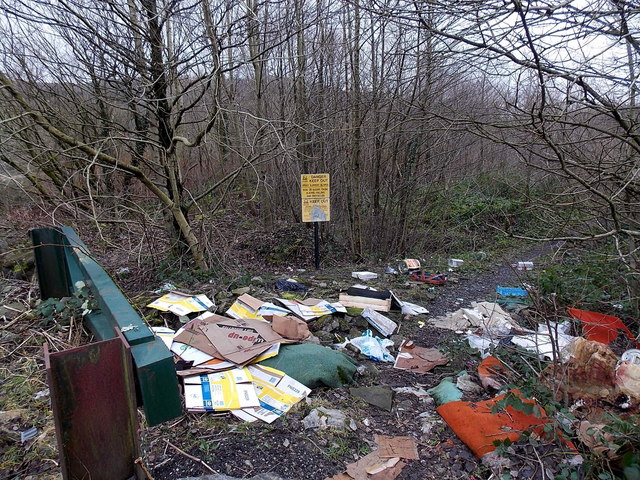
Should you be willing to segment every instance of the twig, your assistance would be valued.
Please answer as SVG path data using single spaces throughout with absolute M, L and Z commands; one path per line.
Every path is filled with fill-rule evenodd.
M 135 464 L 139 465 L 145 475 L 147 480 L 154 480 L 149 471 L 145 466 L 143 463 L 142 457 L 138 457 L 134 462 Z
M 13 325 L 14 324 L 29 312 L 23 312 L 11 321 L 8 323 L 4 325 L 0 325 L 0 330 L 6 329 Z
M 201 465 L 211 472 L 217 474 L 218 472 L 211 467 L 205 462 L 202 460 L 187 453 L 176 446 L 166 439 L 164 439 L 165 443 L 169 446 L 176 450 L 177 452 L 190 459 Z

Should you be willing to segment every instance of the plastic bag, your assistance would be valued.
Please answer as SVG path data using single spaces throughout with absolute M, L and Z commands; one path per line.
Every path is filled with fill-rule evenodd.
M 394 358 L 386 348 L 394 344 L 394 342 L 388 339 L 381 339 L 378 337 L 374 337 L 371 330 L 366 330 L 363 335 L 350 340 L 349 343 L 357 347 L 361 352 L 363 354 L 376 361 L 393 362 Z

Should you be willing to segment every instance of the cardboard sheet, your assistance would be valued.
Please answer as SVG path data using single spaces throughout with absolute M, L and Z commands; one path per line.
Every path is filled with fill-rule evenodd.
M 395 457 L 418 461 L 419 457 L 416 443 L 413 437 L 407 436 L 396 436 L 398 437 L 379 435 L 374 435 L 374 438 L 378 446 L 377 454 L 382 458 L 391 458 Z
M 226 314 L 230 317 L 237 319 L 256 319 L 264 321 L 265 320 L 257 311 L 266 303 L 248 294 L 244 294 L 239 297 L 236 300 L 227 311 Z
M 205 311 L 214 306 L 214 303 L 204 294 L 195 296 L 176 291 L 172 291 L 147 305 L 147 307 L 153 308 L 164 312 L 169 311 L 179 316 L 184 316 L 193 313 Z
M 268 350 L 273 345 L 282 341 L 282 337 L 273 331 L 268 323 L 255 319 L 228 319 L 210 323 L 202 323 L 198 326 L 223 358 L 238 365 L 245 365 Z
M 199 327 L 204 324 L 210 324 L 227 320 L 229 318 L 207 312 L 199 316 L 188 323 L 176 332 L 176 336 L 174 337 L 174 341 L 194 348 L 212 357 L 218 358 L 222 358 L 218 351 L 204 334 Z M 176 353 L 182 357 L 180 353 L 172 349 Z M 187 360 L 184 356 L 183 359 Z
M 251 375 L 247 368 L 230 370 L 223 372 L 184 378 L 185 407 L 189 411 L 220 411 L 259 406 L 258 398 L 252 382 Z
M 291 300 L 279 298 L 277 300 L 284 306 L 297 316 L 306 321 L 309 321 L 325 315 L 329 315 L 335 313 L 346 313 L 346 310 L 342 304 L 338 303 L 329 303 L 328 301 L 316 299 L 308 299 L 302 302 L 295 300 Z
M 271 423 L 291 409 L 292 406 L 307 396 L 311 390 L 279 370 L 263 366 L 251 365 L 248 369 L 252 377 L 254 386 L 258 395 L 259 407 L 245 408 L 240 411 L 232 411 L 233 414 L 246 421 L 261 420 L 267 423 Z
M 394 321 L 370 308 L 366 308 L 361 315 L 377 330 L 386 337 L 388 337 L 394 333 L 397 330 L 398 326 Z

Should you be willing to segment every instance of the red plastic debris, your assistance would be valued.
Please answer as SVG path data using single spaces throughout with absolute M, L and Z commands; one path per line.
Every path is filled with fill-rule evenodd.
M 620 318 L 613 316 L 600 313 L 572 308 L 568 308 L 569 315 L 583 323 L 582 324 L 584 336 L 589 340 L 603 343 L 608 345 L 617 338 L 621 329 L 634 344 L 640 345 L 632 333 L 623 323 Z

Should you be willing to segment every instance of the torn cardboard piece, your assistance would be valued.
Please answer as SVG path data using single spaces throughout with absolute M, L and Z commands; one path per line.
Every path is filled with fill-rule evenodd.
M 307 324 L 301 319 L 289 316 L 272 315 L 271 324 L 273 331 L 287 339 L 296 340 L 300 340 L 309 337 L 311 334 Z
M 398 327 L 397 323 L 388 318 L 372 309 L 369 307 L 362 312 L 361 316 L 367 320 L 373 327 L 386 337 L 388 337 L 396 331 Z
M 410 340 L 404 340 L 401 346 L 394 365 L 394 368 L 402 369 L 424 374 L 427 373 L 437 366 L 449 363 L 449 358 L 438 350 L 434 348 L 426 348 L 417 346 Z
M 509 314 L 502 309 L 497 303 L 487 302 L 472 302 L 472 308 L 463 308 L 433 320 L 431 324 L 435 327 L 457 331 L 472 328 L 481 328 L 483 334 L 492 337 L 508 335 L 512 329 L 523 330 L 512 318 Z
M 398 476 L 406 464 L 396 457 L 391 459 L 387 458 L 381 458 L 376 450 L 354 463 L 347 465 L 346 472 L 348 476 L 355 480 L 393 480 Z
M 419 458 L 415 441 L 412 437 L 395 437 L 379 435 L 374 436 L 378 448 L 371 453 L 361 458 L 356 462 L 347 465 L 346 472 L 338 474 L 326 480 L 393 480 L 399 476 L 402 470 L 407 464 L 400 459 L 414 460 L 418 460 Z
M 398 437 L 379 435 L 375 434 L 374 439 L 378 446 L 377 454 L 382 458 L 391 458 L 395 457 L 412 460 L 418 460 L 419 458 L 416 442 L 414 438 L 409 436 L 396 436 Z
M 264 353 L 275 344 L 280 342 L 284 339 L 275 332 L 268 323 L 255 319 L 227 319 L 212 323 L 201 323 L 199 327 L 207 338 L 220 354 L 222 358 L 238 365 L 245 365 Z
M 148 304 L 147 307 L 156 309 L 164 312 L 168 311 L 178 316 L 182 316 L 207 310 L 216 305 L 204 294 L 194 296 L 177 291 L 173 291 Z

